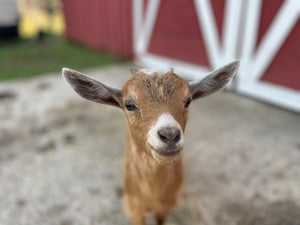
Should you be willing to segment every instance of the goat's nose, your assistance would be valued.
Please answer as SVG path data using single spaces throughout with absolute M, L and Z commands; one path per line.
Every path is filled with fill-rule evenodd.
M 158 134 L 158 135 L 162 141 L 168 144 L 173 144 L 177 143 L 180 139 L 180 135 L 181 135 L 180 129 L 179 129 L 175 127 L 166 127 L 161 129 L 157 132 Z

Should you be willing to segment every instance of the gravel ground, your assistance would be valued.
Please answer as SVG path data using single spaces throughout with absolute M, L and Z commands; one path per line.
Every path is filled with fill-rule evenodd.
M 30 80 L 0 83 L 0 225 L 83 225 L 123 225 L 130 224 L 122 210 L 122 192 L 124 143 L 127 130 L 125 118 L 120 110 L 90 102 L 78 97 L 58 74 L 50 74 Z M 168 217 L 167 225 L 300 225 L 300 116 L 226 91 L 216 94 L 193 103 L 190 109 L 190 117 L 185 136 L 184 164 L 185 172 L 185 183 L 177 206 Z M 105 82 L 119 86 L 129 77 L 129 64 L 85 71 L 89 74 Z M 154 224 L 154 220 L 149 219 L 148 224 Z

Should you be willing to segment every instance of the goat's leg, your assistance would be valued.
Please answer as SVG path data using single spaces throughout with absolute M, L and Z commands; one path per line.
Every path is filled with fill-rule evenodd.
M 145 218 L 137 215 L 136 215 L 132 218 L 131 217 L 132 224 L 135 225 L 145 225 Z
M 156 216 L 156 224 L 159 225 L 163 225 L 165 220 L 166 219 L 158 216 Z
M 131 220 L 133 225 L 145 225 L 145 219 L 146 211 L 145 207 L 139 200 L 136 196 L 130 196 L 125 194 L 124 196 L 125 204 L 125 210 L 127 215 L 130 219 Z
M 132 225 L 145 225 L 145 216 L 140 212 L 141 211 L 135 208 L 134 210 L 133 208 L 129 209 L 127 207 L 126 212 L 128 213 L 126 213 L 127 215 L 130 219 L 132 223 Z
M 155 217 L 156 217 L 156 221 L 157 225 L 163 225 L 167 216 L 169 210 L 168 208 L 164 208 L 166 209 L 159 211 L 161 212 L 156 212 Z

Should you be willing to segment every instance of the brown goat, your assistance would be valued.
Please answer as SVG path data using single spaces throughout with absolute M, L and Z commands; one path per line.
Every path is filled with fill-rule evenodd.
M 146 216 L 149 212 L 153 212 L 156 217 L 158 225 L 162 225 L 171 207 L 175 205 L 181 188 L 183 177 L 182 165 L 183 135 L 188 118 L 188 108 L 191 101 L 213 93 L 221 89 L 234 77 L 238 70 L 239 64 L 238 60 L 217 70 L 203 79 L 187 82 L 182 79 L 171 71 L 162 76 L 157 72 L 145 70 L 134 71 L 131 77 L 125 84 L 122 90 L 103 84 L 76 71 L 68 69 L 63 69 L 63 74 L 65 78 L 79 95 L 89 100 L 101 103 L 119 107 L 123 110 L 127 118 L 129 126 L 129 130 L 126 145 L 124 195 L 126 212 L 134 225 L 144 225 Z

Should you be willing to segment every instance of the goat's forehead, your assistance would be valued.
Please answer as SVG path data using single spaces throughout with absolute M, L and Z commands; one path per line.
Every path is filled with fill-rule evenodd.
M 162 77 L 163 73 L 164 72 L 160 71 L 151 69 L 143 68 L 145 69 L 141 69 L 136 72 L 136 74 L 143 74 L 147 76 L 157 75 L 161 75 Z
M 142 94 L 146 94 L 148 98 L 160 100 L 164 98 L 172 97 L 176 93 L 184 95 L 188 93 L 189 88 L 188 87 L 188 83 L 175 74 L 171 71 L 170 71 L 163 75 L 159 72 L 150 70 L 146 73 L 145 70 L 139 70 L 128 80 L 124 87 L 127 94 L 132 96 L 136 98 Z

